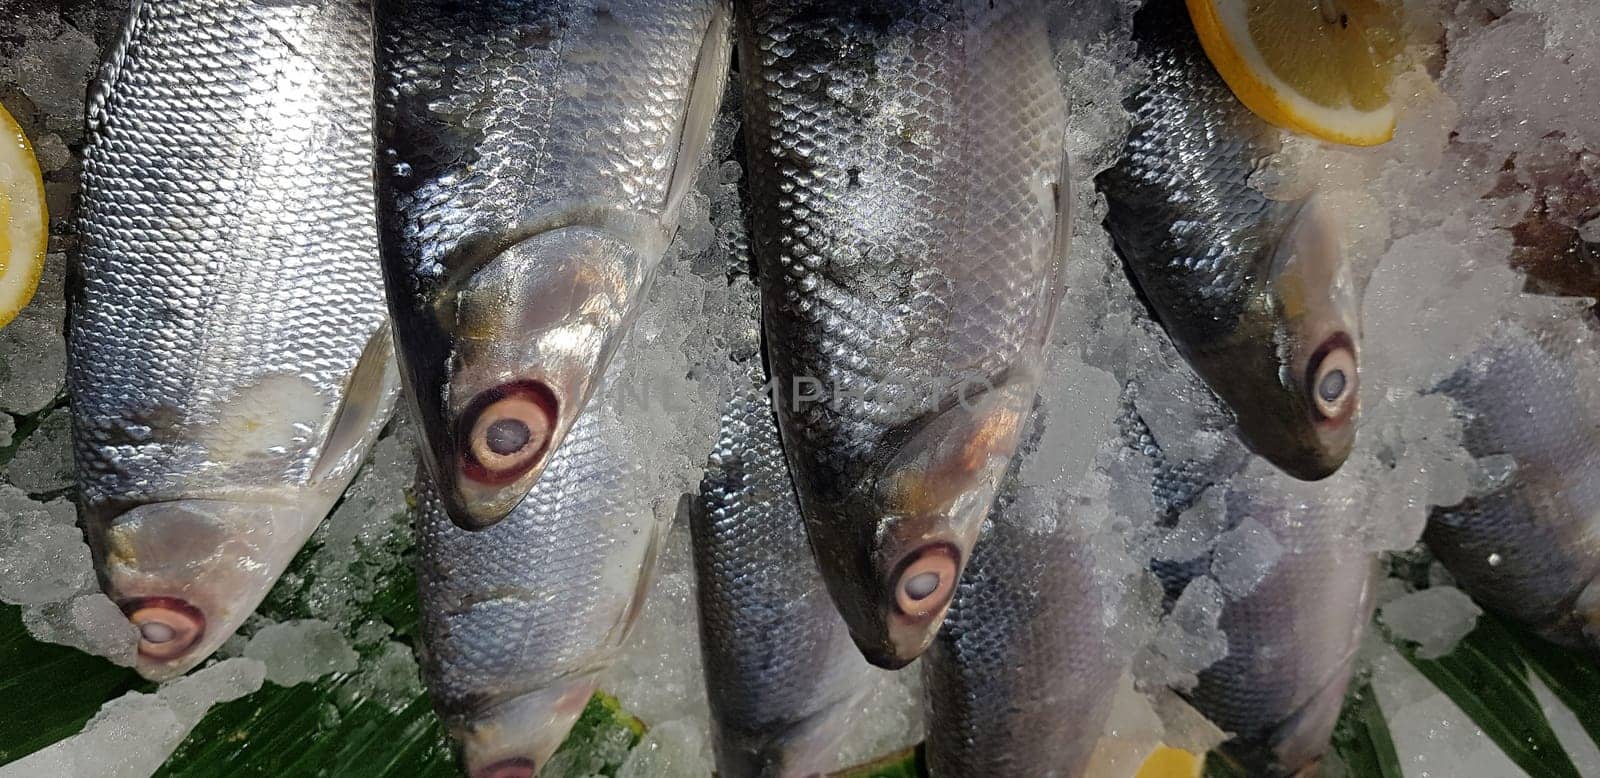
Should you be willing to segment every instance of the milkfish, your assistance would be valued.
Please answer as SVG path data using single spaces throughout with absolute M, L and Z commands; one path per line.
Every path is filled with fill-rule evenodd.
M 226 640 L 257 605 L 348 484 L 389 414 L 398 385 L 382 295 L 372 188 L 370 4 L 348 0 L 308 4 L 271 4 L 239 0 L 147 0 L 136 2 L 89 95 L 79 231 L 69 294 L 68 373 L 81 514 L 105 590 L 139 629 L 138 670 L 151 679 L 167 679 L 195 666 Z
M 1464 427 L 1463 444 L 1482 461 L 1500 460 L 1498 480 L 1492 487 L 1455 505 L 1433 508 L 1422 540 L 1455 578 L 1457 585 L 1489 610 L 1524 623 L 1552 641 L 1573 647 L 1600 648 L 1600 555 L 1595 539 L 1600 527 L 1600 399 L 1600 350 L 1593 315 L 1585 314 L 1566 319 L 1553 318 L 1537 323 L 1502 322 L 1455 373 L 1435 389 L 1454 400 Z
M 1031 776 L 1065 778 L 1083 775 L 1106 723 L 1126 659 L 1114 644 L 1110 628 L 1116 617 L 1118 594 L 1095 563 L 1093 546 L 1068 517 L 1002 494 L 958 587 L 945 625 L 922 658 L 926 762 L 931 776 Z
M 767 393 L 757 334 L 753 329 L 734 340 L 735 389 L 723 412 L 720 432 L 698 494 L 690 507 L 703 666 L 710 705 L 718 775 L 728 778 L 796 778 L 821 774 L 842 766 L 834 763 L 840 741 L 850 733 L 852 711 L 871 684 L 871 668 L 856 651 L 845 626 L 824 589 L 809 548 Z
M 576 422 L 631 323 L 674 232 L 725 84 L 729 45 L 727 0 L 561 0 L 557 2 L 402 0 L 377 6 L 377 173 L 381 253 L 403 378 L 423 435 L 422 456 L 451 518 L 465 528 L 486 528 L 506 516 L 536 482 Z
M 763 291 L 763 327 L 781 431 L 803 518 L 826 584 L 863 656 L 881 667 L 900 668 L 922 652 L 940 624 L 1036 392 L 1048 336 L 1061 294 L 1064 248 L 1071 229 L 1066 217 L 1065 105 L 1038 1 L 854 3 L 826 0 L 757 0 L 741 6 L 736 26 L 751 174 L 751 224 Z
M 1198 684 L 1182 692 L 1189 702 L 1230 736 L 1211 757 L 1231 763 L 1246 776 L 1312 775 L 1328 748 L 1354 667 L 1355 656 L 1375 605 L 1376 556 L 1364 548 L 1359 529 L 1368 510 L 1367 493 L 1348 471 L 1318 482 L 1304 482 L 1280 473 L 1262 458 L 1249 456 L 1242 462 L 1224 451 L 1211 461 L 1173 459 L 1154 442 L 1132 402 L 1137 390 L 1125 393 L 1118 425 L 1123 446 L 1151 466 L 1150 492 L 1158 523 L 1169 524 L 1205 498 L 1222 498 L 1207 509 L 1222 511 L 1205 522 L 1237 534 L 1210 540 L 1186 561 L 1154 560 L 1152 568 L 1167 591 L 1169 606 L 1190 586 L 1209 575 L 1221 605 L 1217 626 L 1225 635 L 1226 655 L 1198 673 Z
M 1227 636 L 1228 655 L 1198 674 L 1198 685 L 1186 695 L 1192 704 L 1231 736 L 1221 747 L 1221 757 L 1243 767 L 1247 775 L 1310 775 L 1327 752 L 1354 668 L 1355 656 L 1374 607 L 1377 558 L 1363 547 L 1357 529 L 1365 511 L 1364 503 L 1350 498 L 1351 485 L 1338 478 L 1310 485 L 1289 479 L 1259 464 L 1226 486 L 1227 524 L 1236 528 L 1248 518 L 1278 555 L 1258 581 L 1223 579 L 1223 604 L 1218 626 Z M 1262 559 L 1243 563 L 1262 566 Z
M 467 531 L 451 522 L 442 496 L 424 467 L 419 467 L 414 518 L 418 542 L 418 580 L 421 608 L 421 668 L 436 710 L 459 747 L 466 772 L 472 778 L 531 778 L 546 764 L 589 701 L 601 672 L 611 664 L 640 612 L 672 506 L 657 507 L 652 478 L 632 444 L 632 434 L 609 390 L 603 388 L 574 426 L 565 445 L 553 453 L 544 475 L 504 521 L 483 530 Z
M 1139 293 L 1186 360 L 1236 415 L 1239 435 L 1252 450 L 1297 479 L 1316 480 L 1336 472 L 1353 448 L 1359 411 L 1360 291 L 1341 239 L 1340 221 L 1316 193 L 1296 201 L 1274 201 L 1250 184 L 1250 175 L 1280 149 L 1282 134 L 1240 104 L 1206 58 L 1180 0 L 1151 0 L 1135 17 L 1134 41 L 1149 78 L 1125 102 L 1134 123 L 1119 161 L 1096 178 L 1109 207 L 1105 223 Z

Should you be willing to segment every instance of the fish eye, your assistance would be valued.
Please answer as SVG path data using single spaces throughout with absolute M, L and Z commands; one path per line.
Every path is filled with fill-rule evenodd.
M 960 554 L 949 544 L 935 543 L 913 552 L 902 565 L 895 581 L 895 605 L 901 613 L 914 618 L 922 618 L 943 607 L 949 600 L 957 583 Z
M 554 430 L 556 401 L 553 393 L 540 382 L 524 381 L 505 385 L 482 392 L 462 415 L 459 427 L 464 433 L 461 447 L 463 473 L 473 480 L 492 485 L 511 483 L 538 462 L 547 448 Z
M 1306 384 L 1312 406 L 1321 420 L 1341 420 L 1353 413 L 1357 391 L 1357 368 L 1356 358 L 1347 336 L 1341 334 L 1330 338 L 1318 349 L 1309 366 Z

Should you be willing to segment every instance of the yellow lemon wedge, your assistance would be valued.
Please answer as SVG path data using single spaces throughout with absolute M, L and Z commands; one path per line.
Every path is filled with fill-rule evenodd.
M 0 328 L 10 323 L 34 295 L 43 269 L 48 233 L 48 220 L 42 176 L 30 144 L 20 126 L 4 108 L 0 106 Z
M 1186 0 L 1193 24 L 1207 56 L 1240 101 L 1263 119 L 1280 127 L 1331 142 L 1361 146 L 1381 145 L 1393 136 L 1397 110 L 1390 91 L 1404 44 L 1403 22 L 1399 0 Z
M 1159 744 L 1152 753 L 1144 760 L 1134 778 L 1201 778 L 1204 758 L 1186 750 Z

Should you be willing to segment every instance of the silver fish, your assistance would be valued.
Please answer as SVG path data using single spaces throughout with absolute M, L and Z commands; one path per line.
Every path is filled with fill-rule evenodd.
M 1434 508 L 1422 539 L 1456 579 L 1456 584 L 1488 609 L 1527 624 L 1556 643 L 1593 649 L 1600 646 L 1600 552 L 1594 539 L 1600 529 L 1600 411 L 1595 320 L 1586 314 L 1581 321 L 1545 321 L 1534 327 L 1502 322 L 1460 369 L 1436 389 L 1455 400 L 1464 423 L 1464 444 L 1474 456 L 1507 458 L 1515 465 L 1496 488 L 1456 505 Z
M 1281 134 L 1239 103 L 1206 58 L 1180 0 L 1151 0 L 1135 18 L 1135 40 L 1150 77 L 1125 103 L 1135 122 L 1119 162 L 1096 179 L 1109 204 L 1106 225 L 1142 296 L 1184 357 L 1237 416 L 1240 437 L 1251 449 L 1291 475 L 1306 480 L 1325 478 L 1340 467 L 1353 448 L 1358 410 L 1360 333 L 1359 291 L 1340 239 L 1340 226 L 1316 195 L 1297 201 L 1273 201 L 1249 184 L 1249 176 L 1280 147 Z
M 1070 228 L 1066 220 L 1065 107 L 1039 2 L 890 2 L 865 5 L 824 0 L 756 0 L 742 7 L 737 27 L 751 174 L 752 225 L 764 292 L 763 321 L 782 434 L 805 522 L 829 591 L 867 660 L 886 668 L 902 667 L 922 652 L 937 630 L 1035 395 L 1048 333 L 1061 291 L 1061 269 Z
M 1118 607 L 1116 586 L 1098 577 L 1091 544 L 1062 518 L 1060 527 L 1038 507 L 1001 495 L 966 570 L 943 628 L 922 658 L 927 764 L 931 776 L 1032 776 L 1062 778 L 1082 775 L 1103 731 L 1121 671 L 1127 660 L 1115 646 L 1108 628 Z
M 1375 605 L 1373 590 L 1377 559 L 1363 547 L 1358 527 L 1368 508 L 1367 495 L 1353 473 L 1343 472 L 1313 483 L 1287 477 L 1262 458 L 1223 452 L 1209 461 L 1172 459 L 1154 441 L 1134 405 L 1139 388 L 1127 388 L 1118 425 L 1122 445 L 1151 466 L 1151 495 L 1157 523 L 1169 524 L 1207 495 L 1220 495 L 1223 514 L 1213 519 L 1231 531 L 1246 525 L 1261 548 L 1275 547 L 1278 553 L 1266 568 L 1248 567 L 1224 575 L 1212 548 L 1184 561 L 1157 560 L 1151 565 L 1172 602 L 1199 577 L 1214 576 L 1222 599 L 1218 626 L 1227 637 L 1227 655 L 1198 674 L 1198 685 L 1184 693 L 1191 704 L 1232 736 L 1211 758 L 1229 760 L 1247 775 L 1275 776 L 1314 771 L 1329 744 L 1353 669 L 1354 658 Z M 1266 564 L 1265 558 L 1246 565 Z
M 404 380 L 423 432 L 422 456 L 454 521 L 466 528 L 484 528 L 505 517 L 538 478 L 575 423 L 636 315 L 645 290 L 675 231 L 680 203 L 689 188 L 726 79 L 729 13 L 725 0 L 562 0 L 558 2 L 405 0 L 378 4 L 378 192 L 383 263 Z
M 1187 696 L 1193 705 L 1232 736 L 1222 747 L 1222 757 L 1239 763 L 1248 775 L 1298 775 L 1315 768 L 1328 748 L 1354 667 L 1355 656 L 1374 607 L 1373 587 L 1377 570 L 1377 557 L 1364 549 L 1354 527 L 1365 511 L 1362 503 L 1348 498 L 1353 486 L 1341 478 L 1309 485 L 1288 480 L 1258 464 L 1258 471 L 1227 485 L 1226 504 L 1230 527 L 1251 518 L 1268 533 L 1282 551 L 1265 575 L 1246 593 L 1224 591 L 1224 603 L 1218 626 L 1227 635 L 1228 655 L 1199 674 L 1199 683 Z
M 651 480 L 639 463 L 629 461 L 629 432 L 603 389 L 570 431 L 567 442 L 552 455 L 545 474 L 506 520 L 484 530 L 467 531 L 451 523 L 439 491 L 419 466 L 415 519 L 419 550 L 423 674 L 438 713 L 460 746 L 466 772 L 473 778 L 531 778 L 556 750 L 594 691 L 599 673 L 611 663 L 640 611 L 665 523 L 652 512 Z M 671 505 L 658 511 L 663 520 L 671 518 Z
M 848 732 L 853 705 L 870 684 L 869 667 L 854 649 L 846 628 L 825 591 L 807 542 L 765 385 L 757 333 L 753 330 L 735 339 L 734 369 L 743 373 L 723 413 L 719 437 L 689 516 L 693 543 L 704 672 L 711 710 L 718 775 L 733 778 L 813 776 L 833 769 L 839 742 Z
M 397 387 L 382 295 L 372 191 L 370 6 L 365 1 L 335 0 L 317 4 L 267 4 L 242 0 L 144 0 L 136 3 L 90 94 L 77 253 L 70 302 L 68 386 L 83 519 L 105 589 L 141 630 L 138 670 L 154 680 L 175 676 L 206 658 L 250 614 L 342 492 L 389 414 Z

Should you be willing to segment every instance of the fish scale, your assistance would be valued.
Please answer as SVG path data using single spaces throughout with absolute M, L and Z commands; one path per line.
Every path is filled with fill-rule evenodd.
M 419 468 L 413 517 L 417 533 L 423 676 L 438 713 L 460 745 L 468 774 L 478 777 L 517 765 L 541 767 L 565 737 L 595 689 L 598 674 L 614 660 L 639 611 L 665 526 L 654 514 L 654 479 L 629 451 L 628 431 L 617 413 L 617 398 L 603 389 L 550 461 L 544 475 L 506 519 L 483 530 L 467 531 L 452 523 L 425 469 Z
M 922 625 L 895 625 L 880 610 L 892 606 L 893 568 L 933 542 L 946 543 L 963 559 L 1014 443 L 1019 418 L 1031 402 L 1046 332 L 1058 299 L 1065 106 L 1038 6 L 1025 1 L 988 4 L 891 2 L 867 8 L 825 0 L 766 0 L 741 7 L 739 23 L 746 131 L 751 165 L 752 234 L 761 277 L 768 363 L 779 393 L 779 422 L 813 544 L 817 547 L 828 586 L 868 659 L 888 667 L 909 662 L 931 633 Z M 896 516 L 881 503 L 888 492 L 931 504 Z M 958 388 L 981 394 L 985 381 L 999 386 L 980 403 L 958 403 Z M 819 383 L 826 399 L 796 401 L 796 384 Z
M 922 659 L 927 737 L 924 746 L 930 776 L 1032 776 L 1064 778 L 1081 775 L 1104 729 L 1116 685 L 1128 657 L 1120 654 L 1106 625 L 1116 621 L 1119 594 L 1099 576 L 1093 544 L 1068 515 L 1050 516 L 1012 494 L 1000 496 L 961 583 L 943 628 Z
M 522 2 L 513 0 L 406 0 L 377 7 L 378 200 L 383 261 L 404 378 L 420 422 L 424 459 L 452 516 L 463 526 L 485 528 L 504 517 L 534 482 L 583 409 L 627 329 L 676 229 L 679 204 L 689 188 L 725 80 L 728 12 L 724 0 Z M 487 431 L 502 421 L 527 433 L 515 449 L 490 451 Z
M 377 255 L 371 169 L 371 29 L 368 3 L 336 0 L 314 5 L 150 0 L 136 3 L 91 92 L 68 332 L 68 381 L 82 514 L 108 594 L 162 640 L 141 642 L 139 671 L 153 678 L 168 678 L 203 660 L 254 608 L 348 483 L 391 409 L 395 387 Z
M 1341 240 L 1345 227 L 1315 194 L 1293 200 L 1274 200 L 1251 184 L 1250 178 L 1280 151 L 1282 134 L 1239 102 L 1209 61 L 1194 32 L 1182 0 L 1151 0 L 1135 16 L 1134 37 L 1144 81 L 1124 102 L 1133 122 L 1118 162 L 1095 178 L 1109 205 L 1104 223 L 1140 294 L 1179 351 L 1238 418 L 1240 435 L 1249 447 L 1298 479 L 1315 480 L 1338 470 L 1354 444 L 1361 298 Z M 1322 379 L 1336 369 L 1342 374 L 1325 385 Z M 1332 392 L 1330 400 L 1318 401 L 1323 390 Z
M 1475 457 L 1508 456 L 1516 464 L 1503 483 L 1458 505 L 1434 507 L 1422 539 L 1456 579 L 1457 585 L 1491 610 L 1527 623 L 1551 640 L 1574 647 L 1600 646 L 1600 631 L 1593 626 L 1600 567 L 1600 544 L 1594 540 L 1600 509 L 1600 486 L 1592 475 L 1600 465 L 1600 401 L 1594 393 L 1594 323 L 1587 321 L 1550 321 L 1534 328 L 1502 323 L 1468 359 L 1466 364 L 1435 388 L 1456 401 L 1463 424 L 1463 444 Z
M 768 395 L 757 330 L 747 325 L 759 316 L 756 288 L 749 277 L 749 248 L 740 241 L 731 260 L 735 304 L 741 308 L 729 336 L 729 354 L 736 385 L 722 413 L 718 437 L 688 516 L 692 535 L 703 666 L 713 721 L 718 773 L 725 776 L 807 776 L 833 769 L 840 740 L 847 735 L 854 703 L 869 686 L 868 666 L 855 652 L 845 626 L 825 592 L 804 531 Z

